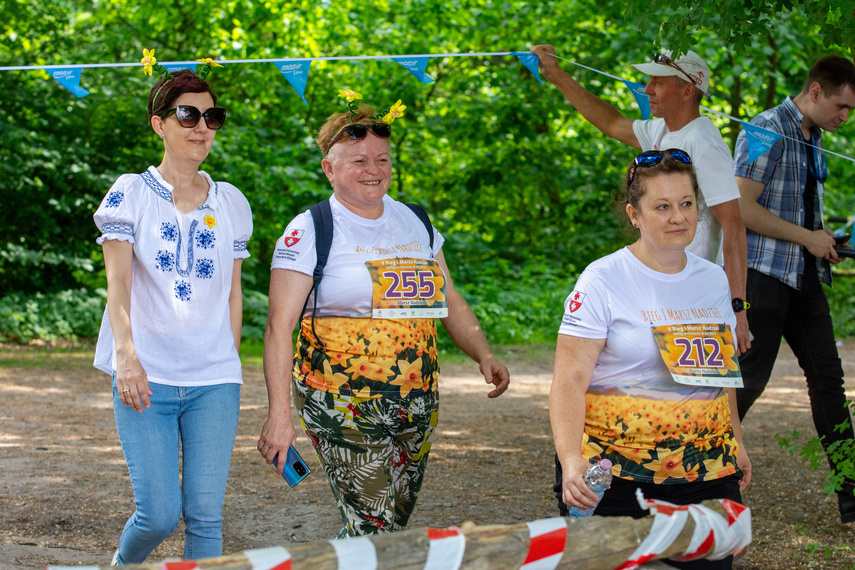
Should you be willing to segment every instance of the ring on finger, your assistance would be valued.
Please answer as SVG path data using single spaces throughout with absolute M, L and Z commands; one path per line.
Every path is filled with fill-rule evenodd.
M 124 394 L 130 394 L 130 390 L 129 389 L 125 389 L 121 392 Z

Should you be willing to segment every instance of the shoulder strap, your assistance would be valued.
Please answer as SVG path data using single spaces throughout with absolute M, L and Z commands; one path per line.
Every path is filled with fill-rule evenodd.
M 319 282 L 321 281 L 331 247 L 333 235 L 333 225 L 332 214 L 329 199 L 312 205 L 309 209 L 312 216 L 315 233 L 316 263 L 313 273 L 313 284 L 314 300 L 312 314 L 312 331 L 320 347 L 325 346 L 318 336 L 314 326 L 317 307 Z M 308 301 L 307 296 L 302 312 L 304 312 Z
M 429 237 L 430 252 L 432 254 L 434 242 L 434 233 L 432 224 L 428 215 L 424 208 L 419 205 L 411 203 L 402 203 L 411 209 L 413 213 L 417 216 L 424 225 L 428 233 Z

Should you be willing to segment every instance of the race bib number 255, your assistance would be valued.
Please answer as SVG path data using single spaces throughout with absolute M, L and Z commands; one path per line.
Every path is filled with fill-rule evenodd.
M 432 260 L 408 258 L 392 258 L 366 262 L 373 283 L 372 316 L 376 318 L 445 318 L 448 314 L 445 279 L 439 264 Z

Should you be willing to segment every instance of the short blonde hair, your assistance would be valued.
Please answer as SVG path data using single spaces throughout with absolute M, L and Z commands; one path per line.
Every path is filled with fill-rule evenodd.
M 374 108 L 367 104 L 363 104 L 358 106 L 358 114 L 351 119 L 351 112 L 336 113 L 328 117 L 320 129 L 315 141 L 325 158 L 328 155 L 333 137 L 349 124 L 374 124 L 378 122 Z

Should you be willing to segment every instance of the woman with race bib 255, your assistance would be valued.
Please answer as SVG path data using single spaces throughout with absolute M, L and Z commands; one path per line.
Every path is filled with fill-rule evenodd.
M 626 182 L 625 211 L 639 237 L 634 243 L 587 266 L 567 299 L 558 339 L 553 382 L 550 395 L 550 417 L 556 445 L 556 492 L 561 513 L 566 516 L 568 507 L 596 508 L 594 515 L 643 517 L 648 513 L 637 504 L 636 489 L 641 489 L 646 499 L 660 499 L 676 504 L 698 503 L 710 499 L 728 498 L 738 502 L 751 477 L 751 465 L 743 445 L 739 420 L 735 413 L 735 388 L 742 385 L 734 345 L 735 318 L 726 277 L 722 268 L 684 251 L 694 237 L 698 214 L 698 186 L 689 155 L 682 150 L 648 151 L 631 161 Z M 610 459 L 614 480 L 600 501 L 583 479 L 591 459 Z M 681 568 L 730 568 L 732 557 L 720 561 L 668 562 Z
M 391 121 L 403 110 L 400 101 L 385 114 L 376 114 L 370 106 L 351 103 L 360 94 L 343 90 L 352 112 L 330 115 L 315 139 L 324 157 L 321 165 L 334 190 L 329 202 L 333 232 L 329 257 L 317 288 L 313 291 L 313 275 L 317 260 L 313 215 L 308 211 L 293 219 L 277 243 L 273 259 L 269 300 L 270 308 L 265 338 L 264 365 L 270 408 L 257 447 L 269 464 L 296 440 L 290 409 L 291 390 L 303 426 L 331 486 L 344 523 L 339 538 L 404 529 L 413 510 L 422 482 L 438 414 L 436 318 L 440 318 L 453 341 L 478 364 L 486 382 L 494 385 L 489 398 L 500 396 L 509 386 L 509 370 L 494 358 L 474 313 L 452 283 L 442 251 L 443 237 L 406 205 L 387 196 L 392 174 Z M 291 334 L 300 323 L 295 354 L 291 344 Z

